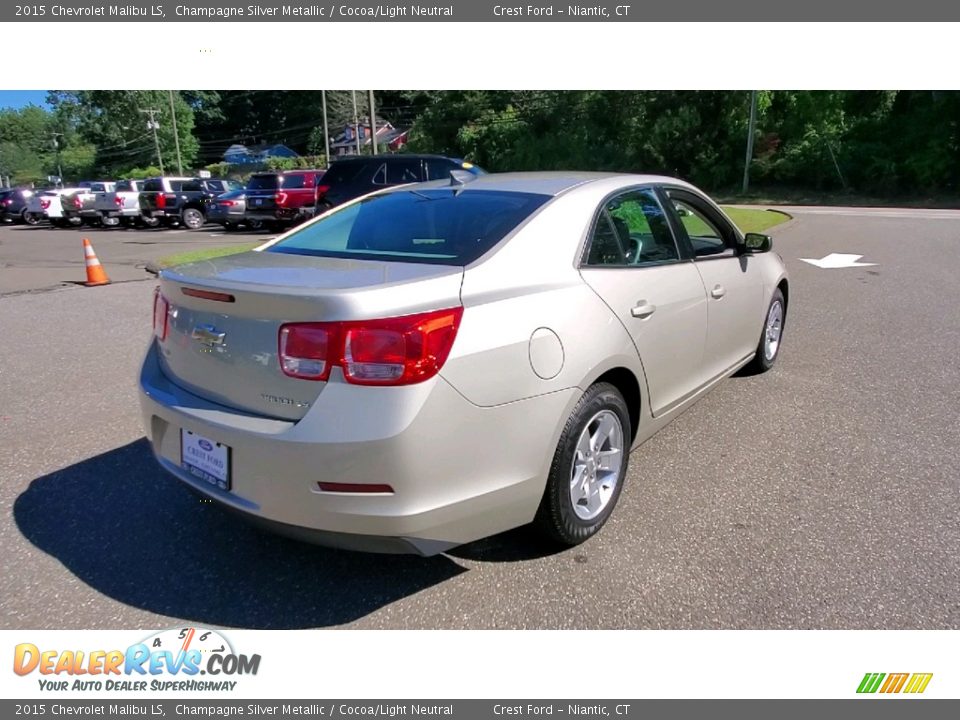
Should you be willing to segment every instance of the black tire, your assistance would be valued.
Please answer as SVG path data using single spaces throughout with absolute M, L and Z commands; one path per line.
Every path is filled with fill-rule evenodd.
M 101 218 L 101 222 L 104 227 L 115 227 L 120 225 L 120 219 L 119 217 L 103 215 Z
M 247 228 L 252 231 L 258 231 L 263 228 L 263 224 L 261 220 L 257 219 L 249 219 L 244 221 Z
M 21 220 L 25 225 L 35 226 L 39 224 L 41 219 L 37 214 L 31 213 L 25 208 L 21 213 Z
M 237 223 L 229 222 L 224 222 L 223 227 L 225 232 L 236 232 L 239 228 Z
M 535 519 L 534 524 L 551 539 L 566 546 L 575 546 L 587 540 L 599 531 L 613 512 L 622 490 L 627 471 L 632 433 L 628 408 L 620 392 L 609 383 L 596 383 L 586 391 L 572 412 L 562 432 L 549 473 L 546 488 Z M 587 519 L 580 516 L 574 506 L 571 488 L 578 443 L 588 424 L 605 411 L 612 413 L 619 420 L 621 436 L 620 464 L 608 498 L 599 513 Z
M 147 228 L 156 228 L 160 226 L 160 221 L 158 218 L 142 215 L 136 219 L 136 222 Z
M 182 223 L 187 229 L 194 230 L 200 229 L 206 221 L 203 213 L 198 208 L 191 208 L 187 207 L 182 212 Z
M 774 292 L 764 318 L 764 324 L 762 329 L 755 356 L 746 367 L 748 374 L 756 374 L 765 372 L 771 369 L 777 361 L 782 344 L 783 330 L 785 326 L 786 304 L 784 297 L 779 287 Z M 780 316 L 778 339 L 772 355 L 768 358 L 766 339 L 767 341 L 768 324 L 775 305 L 779 304 Z

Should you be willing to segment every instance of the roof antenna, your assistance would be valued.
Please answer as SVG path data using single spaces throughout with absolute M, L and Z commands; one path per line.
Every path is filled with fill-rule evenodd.
M 454 195 L 457 196 L 464 189 L 466 184 L 475 180 L 477 176 L 470 172 L 465 170 L 454 169 L 450 171 L 450 187 L 455 188 Z

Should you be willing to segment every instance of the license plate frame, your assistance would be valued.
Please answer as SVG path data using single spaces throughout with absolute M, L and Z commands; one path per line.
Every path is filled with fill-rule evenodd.
M 181 427 L 180 432 L 181 467 L 195 477 L 220 490 L 230 491 L 232 484 L 232 448 L 224 444 Z

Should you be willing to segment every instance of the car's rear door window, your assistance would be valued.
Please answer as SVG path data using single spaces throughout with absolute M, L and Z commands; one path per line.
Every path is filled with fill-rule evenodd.
M 465 265 L 480 257 L 550 199 L 548 195 L 497 191 L 475 191 L 457 192 L 447 189 L 431 189 L 419 191 L 393 192 L 368 198 L 340 209 L 293 233 L 269 248 L 268 252 L 334 257 L 455 265 Z

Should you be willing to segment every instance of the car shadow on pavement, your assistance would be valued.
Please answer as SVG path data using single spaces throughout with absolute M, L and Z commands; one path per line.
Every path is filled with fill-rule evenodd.
M 90 587 L 120 602 L 161 615 L 214 625 L 261 629 L 296 629 L 336 625 L 356 620 L 384 606 L 455 577 L 466 570 L 445 555 L 427 558 L 401 555 L 373 555 L 334 550 L 292 541 L 257 530 L 188 490 L 156 465 L 145 438 L 38 478 L 15 501 L 13 512 L 18 528 L 30 542 L 59 561 Z

